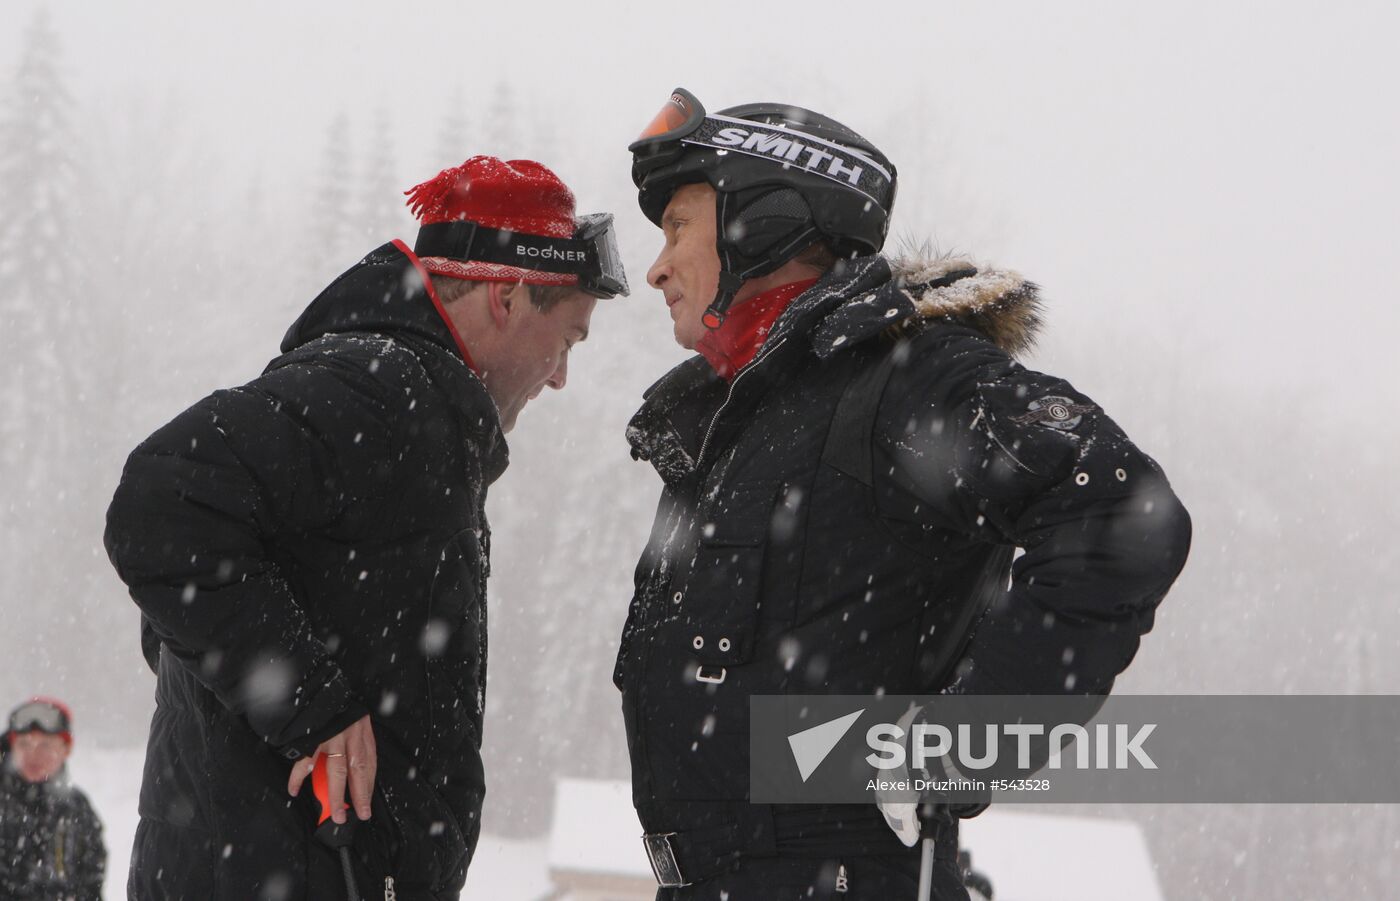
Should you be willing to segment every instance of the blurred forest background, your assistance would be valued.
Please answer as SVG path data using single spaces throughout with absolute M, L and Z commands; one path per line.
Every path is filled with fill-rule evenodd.
M 680 358 L 664 308 L 643 280 L 659 238 L 636 210 L 624 147 L 677 82 L 718 106 L 778 96 L 834 114 L 885 148 L 902 173 L 894 236 L 912 245 L 928 240 L 1021 270 L 1046 288 L 1049 332 L 1028 364 L 1066 377 L 1099 401 L 1169 473 L 1197 525 L 1191 562 L 1118 690 L 1139 693 L 1395 693 L 1400 690 L 1396 393 L 1394 361 L 1399 137 L 1376 71 L 1347 69 L 1367 48 L 1358 17 L 1318 37 L 1296 16 L 1298 39 L 1234 80 L 1135 81 L 1118 109 L 1091 92 L 1076 101 L 1035 81 L 901 79 L 875 94 L 824 68 L 772 77 L 762 58 L 736 64 L 708 85 L 661 69 L 612 96 L 602 75 L 591 96 L 547 90 L 570 77 L 568 60 L 532 73 L 480 70 L 432 80 L 431 114 L 400 109 L 391 90 L 304 107 L 298 129 L 244 141 L 245 121 L 210 127 L 204 98 L 173 74 L 139 90 L 84 78 L 69 45 L 80 15 L 38 3 L 0 36 L 0 704 L 41 691 L 73 704 L 84 744 L 139 747 L 148 724 L 153 680 L 138 651 L 137 616 L 100 547 L 104 512 L 127 452 L 153 429 L 212 389 L 249 380 L 275 354 L 282 332 L 325 283 L 383 241 L 414 236 L 402 191 L 474 153 L 542 159 L 575 188 L 581 210 L 617 213 L 634 297 L 601 304 L 591 339 L 573 357 L 567 394 L 540 397 L 510 437 L 512 467 L 490 496 L 494 540 L 487 734 L 487 830 L 523 837 L 544 831 L 555 776 L 626 777 L 626 752 L 611 671 L 636 556 L 648 531 L 659 482 L 647 466 L 630 461 L 622 430 L 646 386 Z M 1142 806 L 1076 810 L 1144 822 L 1167 897 L 1391 897 L 1400 879 L 1400 816 L 1392 806 Z M 1018 104 L 1059 103 L 1052 129 L 963 115 L 973 104 L 1006 104 L 1013 90 L 1034 95 Z M 1331 66 L 1357 93 L 1314 104 L 1309 74 Z M 1231 48 L 1205 39 L 1164 57 L 1196 71 Z M 1142 22 L 1124 22 L 1137 43 L 1105 49 L 1105 69 L 1155 43 Z M 1017 48 L 1034 41 L 1029 24 L 1008 39 Z M 1325 56 L 1292 70 L 1305 48 Z M 1087 66 L 1077 87 L 1102 84 Z

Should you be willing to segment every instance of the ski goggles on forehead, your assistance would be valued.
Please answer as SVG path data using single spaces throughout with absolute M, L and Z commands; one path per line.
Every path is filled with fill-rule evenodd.
M 640 186 L 646 174 L 677 161 L 686 149 L 685 139 L 696 132 L 705 123 L 707 115 L 703 104 L 686 89 L 678 87 L 637 138 L 627 148 L 633 155 L 632 172 L 634 183 Z
M 732 153 L 767 160 L 789 171 L 799 171 L 817 175 L 857 191 L 887 209 L 893 204 L 894 174 L 886 166 L 860 150 L 813 135 L 792 127 L 707 113 L 700 101 L 688 91 L 678 87 L 636 140 L 628 146 L 633 155 L 633 179 L 638 186 L 651 171 L 675 162 L 689 148 L 708 148 L 721 154 Z
M 449 259 L 490 263 L 546 272 L 577 275 L 579 289 L 599 298 L 628 295 L 629 291 L 618 247 L 611 213 L 598 213 L 577 217 L 572 238 L 557 238 L 488 227 L 466 220 L 422 225 L 413 250 L 418 257 L 444 257 Z
M 680 140 L 695 131 L 705 119 L 706 111 L 700 101 L 686 89 L 678 87 L 634 142 L 629 145 L 629 151 L 636 153 L 649 147 L 656 147 Z
M 58 734 L 68 731 L 67 717 L 63 712 L 51 704 L 35 701 L 21 706 L 10 715 L 9 731 L 16 733 L 24 733 L 37 731 L 52 734 Z

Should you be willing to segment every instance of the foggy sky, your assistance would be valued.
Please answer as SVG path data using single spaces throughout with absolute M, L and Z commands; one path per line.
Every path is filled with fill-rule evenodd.
M 398 130 L 430 132 L 453 101 L 480 108 L 488 79 L 509 72 L 520 108 L 550 125 L 561 143 L 555 166 L 582 184 L 580 203 L 627 185 L 625 145 L 675 85 L 687 86 L 712 108 L 761 99 L 782 99 L 832 113 L 886 148 L 904 149 L 885 121 L 896 112 L 936 148 L 948 171 L 933 174 L 903 165 L 893 234 L 936 238 L 1019 269 L 1046 286 L 1055 340 L 1074 332 L 1121 334 L 1129 349 L 1165 329 L 1188 348 L 1195 387 L 1226 378 L 1318 396 L 1345 381 L 1375 393 L 1365 405 L 1395 405 L 1389 342 L 1400 317 L 1390 300 L 1400 268 L 1392 248 L 1399 229 L 1400 85 L 1392 42 L 1400 16 L 1393 4 L 849 3 L 598 3 L 508 4 L 248 3 L 206 10 L 175 2 L 91 4 L 51 2 L 79 101 L 115 110 L 133 100 L 179 102 L 189 128 L 180 139 L 215 148 L 231 170 L 259 171 L 273 188 L 309 166 L 336 111 L 388 109 Z M 932 208 L 933 184 L 955 181 L 982 228 L 964 229 L 965 210 Z M 9 71 L 20 47 L 15 35 L 0 41 L 0 71 Z M 410 184 L 453 160 L 423 160 L 401 179 Z M 649 258 L 632 258 L 637 282 Z

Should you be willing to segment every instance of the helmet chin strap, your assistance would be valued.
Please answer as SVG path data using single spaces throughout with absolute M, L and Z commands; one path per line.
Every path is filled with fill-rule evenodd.
M 745 228 L 744 217 L 748 207 L 736 211 L 731 209 L 734 204 L 733 195 L 722 191 L 717 193 L 716 239 L 721 265 L 718 289 L 714 299 L 702 315 L 702 322 L 706 328 L 713 331 L 721 327 L 737 294 L 747 280 L 775 271 L 819 236 L 819 231 L 810 223 L 795 229 L 754 258 L 739 254 L 738 241 L 729 237 L 731 232 L 742 234 Z M 744 262 L 751 263 L 746 268 Z
M 716 245 L 721 264 L 717 294 L 702 316 L 702 324 L 710 331 L 719 329 L 725 320 L 727 313 L 744 281 L 744 276 L 739 273 L 734 245 L 729 235 L 735 228 L 742 228 L 737 215 L 731 215 L 732 198 L 728 192 L 716 191 Z
M 715 330 L 720 328 L 735 297 L 744 283 L 744 279 L 727 268 L 723 268 L 720 274 L 718 291 L 715 298 L 702 315 L 702 322 L 708 330 Z

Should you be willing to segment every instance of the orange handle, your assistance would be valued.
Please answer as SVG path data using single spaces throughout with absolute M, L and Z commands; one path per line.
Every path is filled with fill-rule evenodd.
M 332 817 L 332 811 L 329 796 L 327 765 L 327 758 L 322 754 L 316 760 L 312 775 L 312 785 L 314 794 L 321 807 L 321 812 L 317 822 L 318 827 Z

